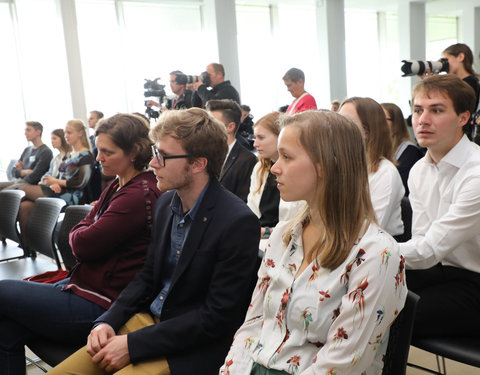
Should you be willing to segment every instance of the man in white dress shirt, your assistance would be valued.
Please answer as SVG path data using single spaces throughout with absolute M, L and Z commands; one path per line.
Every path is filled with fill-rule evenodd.
M 463 127 L 468 123 L 475 106 L 475 93 L 470 86 L 454 75 L 447 74 L 428 77 L 414 87 L 412 96 L 413 110 L 412 124 L 418 143 L 428 149 L 426 156 L 415 164 L 410 173 L 408 183 L 413 214 L 412 239 L 400 245 L 405 258 L 408 287 L 421 296 L 415 322 L 414 337 L 451 336 L 472 336 L 480 334 L 480 322 L 477 317 L 480 310 L 480 148 L 463 134 Z

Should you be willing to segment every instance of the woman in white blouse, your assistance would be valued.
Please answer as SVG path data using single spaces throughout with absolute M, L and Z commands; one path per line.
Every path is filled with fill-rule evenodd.
M 298 209 L 300 202 L 285 202 L 280 197 L 280 193 L 277 188 L 275 176 L 269 171 L 278 158 L 277 144 L 278 136 L 280 132 L 280 126 L 278 121 L 280 114 L 279 112 L 273 112 L 264 116 L 257 121 L 254 126 L 255 141 L 254 146 L 257 151 L 259 160 L 253 170 L 251 178 L 249 194 L 247 199 L 247 203 L 251 210 L 259 217 L 262 230 L 262 236 L 268 237 L 273 228 L 279 221 L 286 220 L 294 216 Z
M 393 162 L 393 150 L 390 130 L 388 126 L 385 114 L 380 104 L 370 98 L 352 97 L 344 101 L 339 109 L 339 113 L 352 119 L 359 126 L 366 143 L 369 177 L 368 175 L 371 199 L 378 223 L 384 229 L 393 236 L 398 236 L 404 233 L 404 226 L 401 217 L 401 200 L 406 193 L 399 173 Z
M 306 200 L 306 208 L 294 220 L 279 223 L 272 235 L 258 274 L 259 278 L 244 323 L 237 332 L 220 374 L 239 375 L 255 375 L 265 373 L 265 369 L 277 370 L 276 374 L 299 374 L 303 375 L 324 374 L 381 374 L 383 365 L 382 357 L 387 348 L 389 327 L 403 307 L 407 291 L 405 283 L 403 261 L 397 243 L 377 225 L 369 195 L 367 164 L 360 131 L 354 123 L 341 115 L 327 111 L 312 111 L 284 117 L 284 127 L 278 139 L 279 159 L 272 169 L 278 180 L 278 187 L 285 201 Z

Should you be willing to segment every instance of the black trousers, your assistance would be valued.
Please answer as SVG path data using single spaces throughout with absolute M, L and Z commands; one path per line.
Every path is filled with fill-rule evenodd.
M 438 264 L 432 268 L 424 270 L 406 270 L 407 287 L 421 297 L 417 309 L 413 334 L 414 337 L 457 336 L 480 336 L 480 273 L 454 267 Z

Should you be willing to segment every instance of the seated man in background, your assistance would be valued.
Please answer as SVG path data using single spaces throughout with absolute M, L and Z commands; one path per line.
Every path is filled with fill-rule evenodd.
M 472 88 L 456 76 L 449 74 L 432 76 L 421 81 L 414 87 L 412 96 L 413 110 L 412 124 L 419 145 L 428 149 L 427 154 L 412 167 L 408 182 L 413 215 L 411 240 L 400 244 L 406 262 L 408 287 L 420 296 L 413 334 L 417 337 L 448 336 L 479 336 L 480 324 L 478 317 L 480 306 L 480 149 L 464 135 L 462 129 L 469 121 L 470 115 L 475 108 L 475 96 Z
M 44 174 L 48 171 L 53 154 L 50 148 L 42 142 L 41 138 L 43 131 L 43 127 L 39 122 L 31 121 L 27 121 L 25 129 L 25 136 L 28 142 L 32 142 L 32 145 L 25 148 L 16 164 L 12 170 L 12 175 L 16 178 L 12 181 L 0 182 L 0 190 L 7 189 L 16 189 L 23 186 L 30 185 L 36 185 Z
M 228 149 L 225 126 L 202 109 L 192 108 L 187 110 L 163 112 L 151 134 L 155 143 L 151 165 L 157 178 L 159 190 L 166 192 L 157 201 L 154 212 L 151 242 L 145 266 L 122 292 L 111 308 L 97 319 L 88 339 L 87 347 L 81 349 L 52 370 L 49 374 L 106 374 L 122 369 L 121 373 L 136 374 L 193 374 L 216 375 L 228 351 L 235 331 L 243 321 L 252 291 L 256 268 L 260 227 L 258 220 L 245 203 L 221 186 L 217 179 Z
M 97 154 L 97 151 L 95 141 L 95 130 L 98 123 L 102 118 L 103 120 L 104 114 L 98 110 L 94 110 L 90 112 L 88 120 L 88 126 L 92 131 L 93 133 L 89 138 L 92 148 L 95 158 Z
M 221 171 L 219 180 L 224 187 L 246 202 L 249 191 L 251 174 L 257 161 L 255 155 L 242 145 L 236 137 L 240 123 L 241 115 L 241 109 L 239 105 L 232 100 L 227 99 L 221 100 L 210 100 L 207 104 L 207 109 L 211 114 L 225 125 L 228 136 L 228 142 L 229 150 Z
M 114 176 L 106 176 L 102 173 L 102 169 L 100 164 L 96 159 L 92 167 L 92 174 L 85 193 L 88 195 L 84 198 L 88 202 L 94 202 L 98 200 L 103 189 L 106 184 L 111 181 L 116 177 Z M 90 112 L 88 120 L 88 127 L 92 130 L 93 134 L 89 138 L 91 145 L 92 149 L 92 153 L 95 159 L 97 158 L 98 152 L 96 145 L 95 138 L 95 132 L 98 122 L 104 118 L 104 114 L 98 110 L 94 110 Z M 105 181 L 105 184 L 102 183 Z

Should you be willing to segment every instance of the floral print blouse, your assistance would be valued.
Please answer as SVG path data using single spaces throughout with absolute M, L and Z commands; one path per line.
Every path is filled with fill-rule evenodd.
M 398 244 L 375 224 L 371 224 L 362 237 L 358 239 L 343 264 L 334 270 L 319 267 L 313 262 L 295 279 L 296 272 L 303 260 L 302 233 L 302 223 L 292 228 L 292 238 L 288 246 L 283 245 L 282 236 L 288 223 L 280 222 L 273 232 L 258 273 L 259 277 L 245 321 L 237 332 L 220 374 L 225 375 L 249 375 L 254 362 L 269 368 L 302 375 L 381 374 L 383 366 L 383 359 L 388 342 L 389 327 L 403 307 L 407 293 L 404 270 L 404 258 L 400 254 Z

